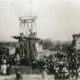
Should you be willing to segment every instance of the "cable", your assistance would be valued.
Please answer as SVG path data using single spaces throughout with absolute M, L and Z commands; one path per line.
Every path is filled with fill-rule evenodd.
M 23 2 L 20 0 L 17 1 L 19 2 L 16 1 L 15 0 L 13 5 L 12 1 L 10 0 L 12 6 L 16 13 L 18 17 L 19 18 L 25 15 L 26 14 L 26 11 L 24 9 Z M 16 4 L 16 6 L 14 5 L 15 4 Z M 25 14 L 24 13 L 25 11 Z
M 20 0 L 17 1 L 17 0 L 16 1 L 18 2 L 15 2 L 15 3 L 17 7 L 16 7 L 19 13 L 19 14 L 20 17 L 18 18 L 22 17 L 22 12 L 23 12 L 21 8 L 20 1 Z
M 28 51 L 29 57 L 30 65 L 31 73 L 32 75 L 32 69 L 31 64 L 30 53 L 31 55 L 30 50 L 30 44 L 28 40 Z
M 26 8 L 26 2 L 25 0 L 24 5 L 25 14 L 24 14 L 26 18 L 27 15 L 26 10 L 27 6 Z
M 35 15 L 38 16 L 40 15 L 40 13 L 45 6 L 46 3 L 45 0 L 43 0 L 41 4 L 40 3 L 40 7 L 37 12 L 39 12 Z
M 37 62 L 37 67 L 40 75 L 40 73 L 41 73 Z
M 25 26 L 25 35 L 27 35 L 26 27 L 26 23 Z
M 36 37 L 38 37 L 37 30 L 36 23 L 35 21 L 35 25 L 36 33 Z
M 31 0 L 30 1 L 30 17 L 31 15 Z
M 23 17 L 25 15 L 25 11 L 24 7 L 25 9 L 24 5 L 25 7 L 24 2 L 23 0 L 19 0 L 20 2 L 20 7 L 22 11 L 22 13 L 21 11 Z
M 18 18 L 19 18 L 18 12 L 16 10 L 11 0 L 10 1 L 10 2 Z

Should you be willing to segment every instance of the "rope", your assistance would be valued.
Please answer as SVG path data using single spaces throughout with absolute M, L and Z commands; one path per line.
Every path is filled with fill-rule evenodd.
M 37 67 L 40 75 L 40 72 L 41 74 L 39 67 L 38 68 L 38 64 L 37 62 Z
M 33 24 L 31 22 L 31 33 L 33 29 Z
M 32 4 L 31 0 L 30 1 L 30 17 L 31 15 L 31 4 Z
M 27 26 L 29 32 L 29 23 L 27 23 Z
M 19 34 L 20 36 L 21 29 L 22 25 L 21 27 L 22 24 L 20 22 Z
M 36 35 L 37 33 L 36 37 L 38 37 L 37 31 L 36 22 L 35 23 Z
M 18 12 L 16 10 L 11 0 L 10 1 L 10 2 L 18 18 L 19 18 Z
M 30 55 L 29 56 L 30 65 L 31 73 L 32 75 L 32 69 L 31 64 Z M 28 53 L 29 55 L 30 53 L 29 52 L 30 52 L 29 45 L 29 40 L 28 42 Z
M 26 7 L 27 9 L 26 5 L 26 1 L 24 2 L 25 6 L 24 4 L 25 11 L 25 15 L 24 13 L 25 17 L 27 16 L 26 9 L 27 11 Z
M 25 23 L 25 25 L 25 32 L 27 36 L 26 25 Z
M 24 10 L 25 7 L 23 3 L 23 0 L 19 0 L 21 5 L 20 5 L 22 12 L 19 12 L 23 14 L 20 16 L 24 16 L 26 13 L 25 8 Z
M 23 3 L 22 0 L 18 0 L 18 2 L 16 2 L 17 0 L 16 1 L 13 0 L 13 1 L 10 0 L 11 4 L 16 14 L 17 14 L 18 18 L 20 18 L 21 16 L 24 16 L 26 14 L 26 11 L 24 10 L 25 9 L 22 3 Z M 13 1 L 14 1 L 14 4 L 13 4 Z M 15 5 L 14 4 L 15 4 Z M 16 6 L 15 5 L 16 5 Z M 18 6 L 19 6 L 19 7 Z M 25 12 L 25 13 L 24 13 Z
M 40 71 L 37 63 L 37 68 L 39 72 L 40 75 Z M 33 27 L 31 23 L 31 25 L 31 30 Z M 35 22 L 35 26 L 36 28 L 36 23 Z M 36 41 L 35 39 L 34 42 Z M 36 30 L 37 30 L 38 29 L 36 29 Z M 33 39 L 32 40 L 33 42 Z M 32 45 L 31 44 L 31 46 L 32 46 Z
M 40 7 L 37 12 L 39 12 L 35 15 L 38 16 L 40 16 L 40 14 L 42 11 L 42 10 L 45 6 L 47 2 L 45 1 L 47 0 L 42 0 Z
M 15 7 L 19 15 L 19 19 L 21 17 L 21 13 L 22 11 L 19 5 L 20 4 L 20 0 L 16 0 L 14 4 L 15 4 Z

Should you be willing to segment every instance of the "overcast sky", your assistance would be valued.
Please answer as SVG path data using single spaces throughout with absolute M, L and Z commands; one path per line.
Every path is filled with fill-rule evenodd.
M 39 37 L 43 39 L 49 38 L 53 40 L 61 40 L 63 41 L 68 40 L 72 40 L 72 35 L 76 33 L 80 33 L 80 0 L 32 0 L 32 7 L 30 8 L 29 5 L 30 5 L 29 0 L 0 0 L 0 41 L 13 41 L 15 40 L 10 37 L 11 36 L 18 35 L 19 33 L 19 21 L 18 17 L 28 14 L 27 15 L 29 14 L 29 11 L 31 8 L 32 12 L 30 12 L 34 15 L 37 15 L 36 25 L 38 34 L 38 38 Z

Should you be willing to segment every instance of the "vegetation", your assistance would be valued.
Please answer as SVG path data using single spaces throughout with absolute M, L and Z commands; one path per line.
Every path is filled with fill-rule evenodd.
M 61 48 L 62 46 L 64 49 L 68 49 L 66 48 L 71 45 L 71 41 L 53 41 L 50 39 L 46 39 L 44 40 L 43 41 L 43 48 L 52 49 L 57 49 L 57 50 Z

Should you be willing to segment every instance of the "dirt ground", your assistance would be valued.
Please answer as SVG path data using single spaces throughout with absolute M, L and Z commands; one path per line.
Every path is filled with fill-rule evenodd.
M 23 78 L 22 80 L 42 80 L 42 76 L 40 75 L 34 75 L 36 74 L 32 75 L 25 75 L 24 73 Z M 15 79 L 16 77 L 15 73 L 14 75 L 6 76 L 0 76 L 0 80 L 17 80 Z M 54 75 L 48 75 L 47 78 L 47 80 L 54 80 Z

